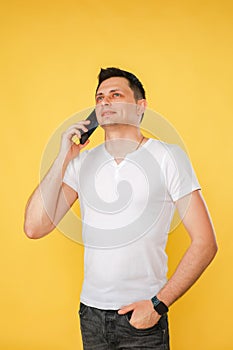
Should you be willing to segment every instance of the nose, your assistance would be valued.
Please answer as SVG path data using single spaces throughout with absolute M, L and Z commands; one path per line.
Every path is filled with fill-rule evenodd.
M 110 105 L 111 104 L 109 96 L 105 96 L 102 98 L 101 105 Z

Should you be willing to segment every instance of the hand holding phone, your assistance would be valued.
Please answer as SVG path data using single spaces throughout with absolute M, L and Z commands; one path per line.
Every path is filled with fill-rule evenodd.
M 84 144 L 91 135 L 96 129 L 98 126 L 99 125 L 96 117 L 96 113 L 95 110 L 93 110 L 90 115 L 86 118 L 86 120 L 90 120 L 90 122 L 86 127 L 88 130 L 89 131 L 85 132 L 81 130 L 81 136 L 80 141 L 76 135 L 73 136 L 72 139 L 73 142 L 78 143 L 78 140 L 80 144 Z

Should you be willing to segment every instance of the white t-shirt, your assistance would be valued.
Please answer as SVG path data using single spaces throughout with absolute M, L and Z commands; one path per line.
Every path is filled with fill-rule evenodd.
M 130 153 L 118 164 L 107 151 L 104 144 L 90 150 L 85 150 L 68 164 L 63 181 L 76 191 L 79 195 L 82 219 L 82 236 L 85 247 L 84 262 L 84 278 L 80 300 L 87 305 L 102 309 L 118 309 L 125 305 L 138 301 L 148 299 L 157 294 L 167 281 L 167 257 L 165 250 L 169 229 L 174 213 L 176 200 L 200 188 L 199 184 L 191 164 L 186 154 L 179 146 L 170 144 L 158 140 L 150 139 L 137 150 Z

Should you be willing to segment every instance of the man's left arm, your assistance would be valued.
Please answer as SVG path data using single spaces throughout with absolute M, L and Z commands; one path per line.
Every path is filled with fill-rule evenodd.
M 174 273 L 162 289 L 157 294 L 157 298 L 169 307 L 189 289 L 201 275 L 203 272 L 213 259 L 217 251 L 217 245 L 213 226 L 204 200 L 199 189 L 189 195 L 182 198 L 177 201 L 176 204 L 184 225 L 191 239 L 191 243 L 177 267 Z M 161 316 L 155 311 L 151 300 L 143 300 L 126 306 L 119 310 L 119 314 L 124 314 L 130 311 L 134 311 L 131 318 L 132 324 L 137 328 L 145 328 L 150 327 L 157 323 Z

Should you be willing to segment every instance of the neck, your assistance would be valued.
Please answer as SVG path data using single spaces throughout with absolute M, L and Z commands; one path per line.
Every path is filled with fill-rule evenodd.
M 107 141 L 123 139 L 131 140 L 137 142 L 141 139 L 142 135 L 139 127 L 126 125 L 124 124 L 118 124 L 116 125 L 111 125 L 105 126 L 105 141 Z
M 107 150 L 115 159 L 118 163 L 123 160 L 126 154 L 130 153 L 136 150 L 143 144 L 144 138 L 140 131 L 139 127 L 132 126 L 126 125 L 120 124 L 122 125 L 111 125 L 105 126 L 105 146 Z

